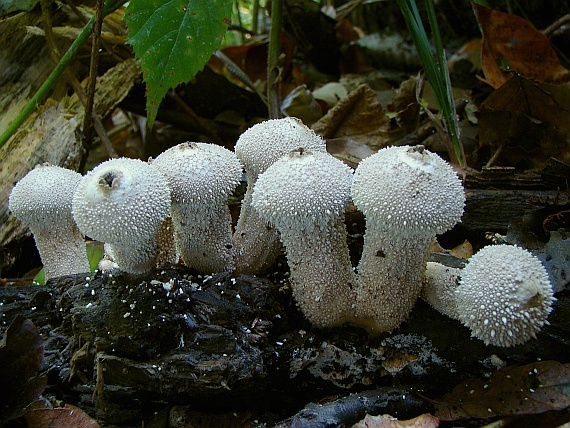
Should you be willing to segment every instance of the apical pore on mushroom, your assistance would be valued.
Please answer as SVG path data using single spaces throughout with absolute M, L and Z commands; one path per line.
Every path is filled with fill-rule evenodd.
M 160 154 L 152 163 L 167 179 L 171 195 L 171 214 L 177 251 L 186 265 L 205 273 L 232 271 L 233 263 L 231 214 L 227 204 L 228 198 L 235 189 L 242 175 L 242 166 L 233 152 L 215 144 L 188 142 L 173 147 Z
M 119 158 L 109 160 L 100 164 L 84 176 L 77 187 L 73 199 L 73 216 L 80 230 L 90 238 L 106 243 L 111 250 L 113 259 L 122 271 L 132 274 L 146 274 L 157 264 L 157 233 L 168 215 L 170 207 L 170 194 L 166 179 L 158 170 L 147 163 L 137 159 Z
M 366 219 L 363 253 L 357 269 L 358 273 L 356 311 L 358 318 L 357 323 L 375 333 L 393 330 L 407 319 L 421 291 L 430 246 L 436 235 L 445 232 L 459 222 L 463 212 L 465 196 L 461 182 L 449 164 L 422 146 L 387 147 L 360 162 L 355 172 L 352 188 L 352 198 L 358 209 L 362 211 Z
M 483 248 L 470 259 L 466 267 L 458 271 L 450 271 L 447 277 L 439 274 L 443 268 L 437 264 L 428 265 L 425 289 L 422 293 L 422 297 L 442 313 L 459 320 L 470 329 L 472 335 L 490 345 L 509 347 L 524 343 L 534 337 L 547 322 L 554 300 L 552 287 L 546 271 L 539 259 L 520 247 L 508 245 L 492 245 Z M 448 305 L 438 305 L 437 300 L 448 300 Z M 450 295 L 454 295 L 454 301 L 449 300 Z
M 82 177 L 79 173 L 68 169 L 48 164 L 42 164 L 37 166 L 19 181 L 12 190 L 9 199 L 9 209 L 16 217 L 28 225 L 33 235 L 44 266 L 46 279 L 53 277 L 78 273 L 89 272 L 89 268 L 84 237 L 77 227 L 72 216 L 72 200 L 74 192 Z
M 290 117 L 281 119 L 272 119 L 256 124 L 244 132 L 239 138 L 235 147 L 235 152 L 244 167 L 247 180 L 247 187 L 233 239 L 236 273 L 253 274 L 262 273 L 272 265 L 280 251 L 281 247 L 278 233 L 271 224 L 261 219 L 251 206 L 253 189 L 259 175 L 280 158 L 292 150 L 299 148 L 314 152 L 326 152 L 325 141 L 306 126 L 298 119 Z
M 252 203 L 260 217 L 277 228 L 286 250 L 293 296 L 304 315 L 316 326 L 327 327 L 338 325 L 351 320 L 355 298 L 353 286 L 355 281 L 346 241 L 347 235 L 344 223 L 345 208 L 350 198 L 350 187 L 352 179 L 352 169 L 326 152 L 315 152 L 299 149 L 292 151 L 273 164 L 258 178 L 253 192 Z

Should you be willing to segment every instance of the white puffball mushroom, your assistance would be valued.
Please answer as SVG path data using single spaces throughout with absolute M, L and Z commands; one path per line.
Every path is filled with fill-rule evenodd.
M 352 169 L 326 152 L 312 152 L 302 149 L 298 149 L 281 158 L 260 175 L 253 191 L 252 204 L 262 219 L 276 226 L 286 250 L 293 296 L 301 310 L 311 323 L 319 327 L 329 327 L 339 325 L 352 319 L 354 296 L 353 286 L 355 279 L 351 264 L 346 240 L 347 236 L 344 220 L 345 209 L 350 197 L 350 187 L 352 179 Z
M 58 276 L 88 272 L 90 271 L 87 257 L 84 237 L 77 227 L 71 214 L 73 193 L 82 177 L 79 173 L 68 169 L 47 164 L 38 165 L 19 181 L 12 190 L 9 199 L 9 209 L 16 217 L 28 225 L 33 235 L 44 266 L 46 279 Z
M 160 154 L 152 163 L 167 179 L 171 194 L 171 216 L 174 228 L 174 234 L 177 251 L 186 265 L 204 273 L 214 273 L 233 270 L 231 215 L 227 202 L 229 197 L 238 185 L 242 175 L 242 166 L 234 153 L 218 145 L 206 143 L 186 142 L 173 147 Z
M 170 205 L 170 195 L 166 180 L 160 172 L 147 163 L 137 159 L 118 158 L 103 162 L 85 175 L 76 190 L 73 199 L 73 216 L 81 231 L 90 238 L 106 243 L 111 250 L 114 261 L 122 271 L 132 274 L 146 274 L 155 266 L 157 261 L 157 231 L 168 216 Z
M 472 336 L 484 341 L 488 345 L 507 347 L 521 344 L 536 336 L 544 324 L 547 324 L 547 318 L 552 310 L 552 304 L 554 300 L 552 287 L 545 269 L 539 259 L 526 250 L 519 247 L 507 245 L 490 245 L 477 252 L 462 271 L 460 284 L 455 291 L 458 315 L 461 322 L 471 330 Z
M 298 119 L 290 117 L 279 119 L 272 119 L 256 124 L 244 132 L 239 138 L 235 146 L 235 152 L 244 167 L 247 180 L 247 188 L 242 203 L 239 219 L 234 233 L 233 240 L 236 273 L 251 274 L 261 274 L 272 265 L 280 251 L 281 247 L 278 234 L 274 227 L 261 219 L 251 206 L 253 189 L 259 175 L 280 158 L 296 148 L 301 148 L 314 152 L 326 152 L 326 146 L 324 140 Z
M 437 155 L 420 146 L 387 147 L 360 162 L 355 172 L 352 188 L 352 198 L 358 209 L 362 211 L 366 218 L 363 252 L 357 269 L 358 275 L 356 313 L 358 317 L 357 323 L 375 333 L 391 331 L 407 319 L 421 291 L 430 246 L 437 234 L 445 232 L 460 221 L 465 201 L 465 195 L 461 182 L 450 165 Z

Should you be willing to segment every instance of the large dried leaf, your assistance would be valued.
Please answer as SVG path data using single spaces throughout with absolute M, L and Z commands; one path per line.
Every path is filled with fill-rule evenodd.
M 552 157 L 567 161 L 570 157 L 570 120 L 570 102 L 565 94 L 568 90 L 564 87 L 556 87 L 549 85 L 535 83 L 515 73 L 510 79 L 488 97 L 482 105 L 478 113 L 480 142 L 482 146 L 489 145 L 495 149 L 502 145 L 501 162 L 510 166 L 517 166 L 524 169 L 542 168 L 547 160 Z
M 128 43 L 132 44 L 136 56 L 143 71 L 147 92 L 147 111 L 149 125 L 152 127 L 162 99 L 169 89 L 191 80 L 205 65 L 214 51 L 219 47 L 229 24 L 232 10 L 232 2 L 225 0 L 160 0 L 152 2 L 145 0 L 134 0 L 129 3 L 125 17 L 129 33 Z
M 63 407 L 53 408 L 43 408 L 40 403 L 34 403 L 26 409 L 25 414 L 29 426 L 36 428 L 50 428 L 54 427 L 69 428 L 97 428 L 101 426 L 98 423 L 78 407 L 68 404 Z
M 437 409 L 435 414 L 440 420 L 451 421 L 472 418 L 489 418 L 498 416 L 538 414 L 551 410 L 560 410 L 570 406 L 570 364 L 564 364 L 554 361 L 544 361 L 521 366 L 514 366 L 505 368 L 494 373 L 489 380 L 470 379 L 457 386 L 452 392 L 444 397 L 443 401 L 434 403 Z
M 35 377 L 43 359 L 43 340 L 33 322 L 18 314 L 9 326 L 0 345 L 0 421 L 18 416 L 24 407 L 37 398 L 44 388 L 46 383 L 47 377 Z
M 487 109 L 497 110 L 518 111 L 534 119 L 544 122 L 551 123 L 559 129 L 570 134 L 570 105 L 560 104 L 568 102 L 564 97 L 561 90 L 549 85 L 536 83 L 517 74 L 512 74 L 512 76 L 500 87 L 488 96 L 481 106 L 479 111 Z M 561 102 L 556 98 L 555 93 L 558 93 Z
M 353 426 L 352 428 L 437 428 L 439 425 L 439 419 L 430 414 L 426 413 L 412 419 L 406 420 L 399 420 L 389 415 L 374 416 L 368 415 L 361 421 Z
M 368 152 L 377 150 L 383 146 L 389 130 L 389 120 L 386 116 L 379 102 L 376 94 L 368 85 L 364 84 L 352 91 L 316 123 L 312 127 L 316 133 L 328 140 L 337 140 L 337 146 L 341 142 L 346 142 L 347 147 L 351 145 L 355 148 L 361 145 L 368 146 L 364 151 Z
M 540 82 L 555 84 L 561 84 L 570 81 L 570 71 L 562 66 L 556 53 L 551 46 L 548 38 L 532 26 L 529 22 L 518 16 L 494 10 L 481 5 L 474 3 L 473 7 L 483 36 L 482 65 L 488 83 L 496 89 L 500 86 L 510 77 L 501 69 L 500 62 L 504 68 L 516 71 L 525 77 L 534 79 Z

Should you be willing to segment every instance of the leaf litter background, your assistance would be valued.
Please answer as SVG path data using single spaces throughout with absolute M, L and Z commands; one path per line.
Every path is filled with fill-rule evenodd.
M 570 95 L 568 84 L 570 73 L 561 63 L 548 38 L 523 18 L 477 5 L 472 5 L 483 39 L 469 40 L 450 60 L 451 76 L 468 67 L 464 76 L 474 87 L 456 87 L 456 100 L 467 100 L 460 111 L 463 142 L 469 153 L 469 165 L 476 169 L 498 165 L 512 167 L 521 172 L 543 170 L 553 157 L 564 165 L 570 163 Z M 300 117 L 319 117 L 313 128 L 327 139 L 330 151 L 352 165 L 375 150 L 390 144 L 421 141 L 433 133 L 433 125 L 426 121 L 416 95 L 417 80 L 406 72 L 374 72 L 375 55 L 359 47 L 340 60 L 341 70 L 339 81 L 349 94 L 341 100 L 335 90 L 319 92 L 300 91 L 288 100 Z M 164 96 L 174 86 L 182 98 L 191 87 L 183 85 L 195 71 L 202 68 L 227 27 L 231 13 L 230 2 L 165 2 L 165 14 L 157 14 L 133 2 L 125 17 L 131 31 L 128 41 L 122 36 L 118 43 L 130 42 L 143 65 L 150 126 Z M 489 379 L 474 379 L 463 382 L 440 400 L 432 400 L 436 410 L 434 416 L 427 414 L 410 421 L 398 421 L 389 416 L 370 416 L 355 426 L 370 427 L 438 426 L 440 422 L 535 414 L 569 408 L 569 366 L 555 361 L 545 361 L 521 367 L 508 367 L 498 371 Z M 229 146 L 238 134 L 262 116 L 252 117 L 245 112 L 221 111 L 195 126 L 181 127 L 167 100 L 161 107 L 166 112 L 152 130 L 133 132 L 133 123 L 120 108 L 107 117 L 106 125 L 116 132 L 113 141 L 119 153 L 143 156 L 159 150 L 174 139 L 218 139 Z M 43 353 L 42 341 L 34 325 L 28 320 L 17 318 L 6 331 L 0 349 L 0 366 L 4 394 L 2 414 L 13 416 L 44 389 L 45 381 L 38 373 Z M 37 404 L 25 410 L 31 426 L 98 426 L 95 422 L 70 405 L 46 410 Z M 249 43 L 225 49 L 230 57 L 258 84 L 263 85 L 266 50 L 265 40 L 253 38 Z M 283 82 L 284 97 L 301 83 L 314 89 L 317 78 L 301 68 L 293 53 L 301 49 L 298 35 L 284 41 L 284 73 L 290 77 Z M 211 28 L 215 43 L 208 45 L 193 43 L 200 39 L 186 19 L 188 15 L 187 3 L 207 11 L 217 24 Z M 351 43 L 363 38 L 362 30 L 345 18 L 338 18 L 335 36 Z M 146 29 L 156 19 L 163 19 L 174 26 L 155 44 Z M 244 85 L 216 59 L 210 59 L 208 69 L 227 77 L 223 85 Z M 188 48 L 197 50 L 200 61 L 188 63 L 184 54 Z M 208 106 L 194 105 L 186 98 L 199 117 Z M 422 95 L 428 106 L 433 107 L 428 87 Z M 122 32 L 116 28 L 103 37 L 120 36 Z M 97 149 L 90 153 L 92 163 L 97 163 Z M 473 76 L 488 83 L 492 89 L 473 80 Z M 126 102 L 141 102 L 131 93 Z M 123 100 L 122 96 L 113 101 L 114 108 Z M 68 102 L 61 100 L 60 107 L 69 108 Z M 379 52 L 388 58 L 394 52 Z M 145 119 L 136 120 L 146 128 Z

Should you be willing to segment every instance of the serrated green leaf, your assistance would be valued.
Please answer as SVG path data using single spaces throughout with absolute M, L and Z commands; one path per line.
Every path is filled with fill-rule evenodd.
M 128 43 L 132 45 L 137 59 L 142 69 L 146 87 L 148 124 L 152 127 L 161 101 L 169 89 L 189 81 L 203 68 L 210 57 L 220 45 L 229 23 L 232 10 L 232 2 L 227 0 L 130 0 L 125 17 L 129 34 Z

